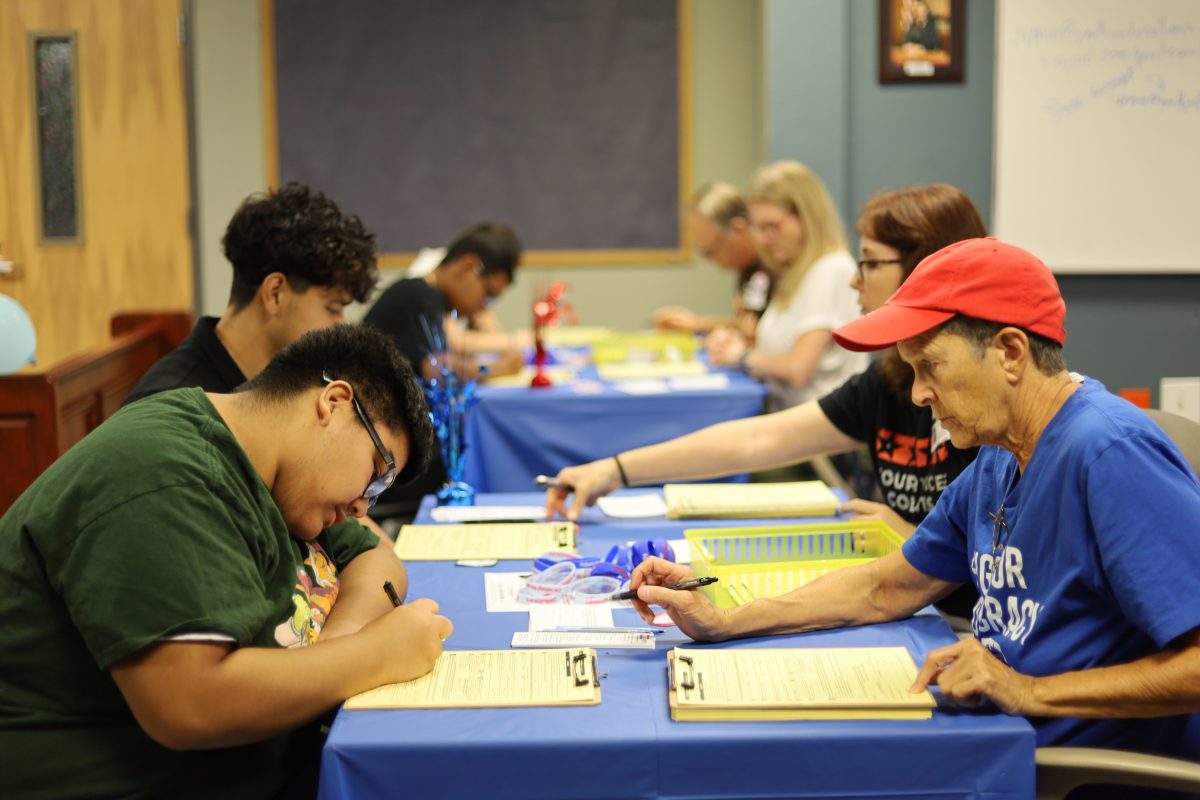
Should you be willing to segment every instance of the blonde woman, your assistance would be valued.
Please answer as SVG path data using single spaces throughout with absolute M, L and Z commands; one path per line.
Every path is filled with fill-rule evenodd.
M 709 336 L 705 346 L 714 365 L 737 366 L 768 384 L 768 411 L 795 406 L 825 394 L 868 366 L 867 356 L 845 350 L 833 343 L 832 330 L 857 318 L 859 310 L 850 284 L 857 268 L 847 248 L 842 224 L 823 182 L 805 166 L 795 161 L 783 161 L 764 167 L 756 173 L 745 196 L 751 227 L 766 264 L 776 277 L 773 298 L 759 322 L 753 346 L 740 331 L 720 327 Z

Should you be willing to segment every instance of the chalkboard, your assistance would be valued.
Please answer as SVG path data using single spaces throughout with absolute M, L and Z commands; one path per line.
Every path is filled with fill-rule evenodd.
M 1200 4 L 1191 0 L 1003 0 L 997 3 L 997 64 L 994 229 L 999 237 L 1035 251 L 1057 272 L 1200 272 L 1197 190 L 1200 185 Z
M 298 180 L 317 187 L 360 216 L 377 234 L 383 253 L 401 254 L 444 244 L 459 230 L 479 220 L 499 220 L 513 225 L 528 250 L 549 251 L 558 263 L 683 260 L 680 197 L 688 184 L 685 109 L 686 3 L 681 0 L 452 0 L 267 0 L 267 52 L 269 161 L 275 182 Z

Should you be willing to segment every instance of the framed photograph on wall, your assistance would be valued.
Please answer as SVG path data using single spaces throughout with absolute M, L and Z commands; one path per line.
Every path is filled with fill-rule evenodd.
M 963 82 L 965 54 L 964 50 L 965 0 L 879 0 L 879 82 L 886 83 Z

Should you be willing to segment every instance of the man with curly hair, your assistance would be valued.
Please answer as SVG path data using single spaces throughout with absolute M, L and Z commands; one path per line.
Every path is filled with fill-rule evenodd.
M 343 213 L 331 199 L 303 184 L 291 183 L 281 189 L 248 197 L 233 215 L 222 241 L 225 255 L 232 264 L 234 273 L 229 303 L 221 317 L 201 317 L 190 335 L 178 348 L 155 363 L 125 399 L 127 404 L 169 388 L 198 387 L 210 392 L 228 392 L 258 374 L 277 352 L 308 331 L 344 322 L 344 308 L 352 301 L 365 302 L 377 283 L 375 238 L 355 215 Z

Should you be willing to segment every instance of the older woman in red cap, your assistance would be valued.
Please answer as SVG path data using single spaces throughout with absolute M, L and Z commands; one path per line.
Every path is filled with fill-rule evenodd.
M 945 492 L 902 549 L 863 567 L 840 570 L 787 595 L 720 610 L 699 593 L 664 588 L 692 576 L 685 567 L 651 558 L 632 574 L 639 613 L 650 616 L 649 604 L 661 605 L 693 639 L 712 640 L 881 622 L 906 616 L 967 582 L 981 593 L 972 622 L 974 637 L 930 653 L 912 688 L 938 683 L 944 696 L 969 706 L 987 699 L 1008 713 L 1028 716 L 1040 743 L 1114 747 L 1197 759 L 1200 748 L 1188 729 L 1200 704 L 1200 604 L 1200 543 L 1194 524 L 1200 517 L 1200 484 L 1179 450 L 1146 415 L 1093 380 L 1067 371 L 1063 356 L 1065 306 L 1051 271 L 1030 252 L 984 237 L 954 244 L 925 259 L 883 307 L 835 331 L 835 339 L 848 349 L 873 350 L 894 346 L 915 372 L 912 401 L 930 409 L 958 447 L 980 446 L 979 456 Z

